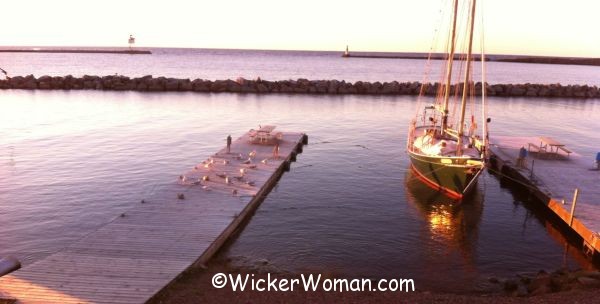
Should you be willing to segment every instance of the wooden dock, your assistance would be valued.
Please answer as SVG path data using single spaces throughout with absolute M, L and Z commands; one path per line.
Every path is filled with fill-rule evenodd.
M 539 137 L 505 137 L 499 136 L 491 138 L 490 151 L 492 155 L 492 169 L 519 182 L 541 201 L 573 231 L 583 239 L 583 249 L 591 255 L 600 252 L 600 186 L 600 171 L 590 171 L 593 166 L 593 159 L 584 157 L 574 152 L 569 155 L 558 150 L 559 154 L 541 158 L 537 153 L 529 153 L 524 169 L 516 166 L 520 147 L 528 148 L 529 143 L 540 143 Z M 572 219 L 571 212 L 573 204 L 575 188 L 580 189 Z
M 274 143 L 250 144 L 250 132 L 233 141 L 230 154 L 224 149 L 196 166 L 171 184 L 157 191 L 154 196 L 135 202 L 135 206 L 102 227 L 58 252 L 8 275 L 0 278 L 0 299 L 14 299 L 19 303 L 144 303 L 191 266 L 206 263 L 243 222 L 248 219 L 263 199 L 286 170 L 307 141 L 305 133 L 279 133 L 279 158 L 273 157 Z

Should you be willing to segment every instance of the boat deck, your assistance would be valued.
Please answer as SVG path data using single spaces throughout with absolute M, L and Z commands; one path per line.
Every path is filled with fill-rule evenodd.
M 530 153 L 526 159 L 526 168 L 520 168 L 516 166 L 520 147 L 528 148 L 528 144 L 539 142 L 539 137 L 516 137 L 496 136 L 491 138 L 491 144 L 490 149 L 492 153 L 500 163 L 499 170 L 504 166 L 511 171 L 513 175 L 533 189 L 535 189 L 536 196 L 544 201 L 549 208 L 569 225 L 571 208 L 575 189 L 579 188 L 579 192 L 574 215 L 574 220 L 571 228 L 585 240 L 587 246 L 592 247 L 596 252 L 600 252 L 600 186 L 600 171 L 594 171 L 590 170 L 594 165 L 592 158 L 584 157 L 574 151 L 568 155 L 560 150 L 558 155 L 541 158 L 535 153 Z
M 279 146 L 279 158 L 273 158 L 273 145 L 249 144 L 250 132 L 233 141 L 230 154 L 223 149 L 185 174 L 183 178 L 157 191 L 155 195 L 144 199 L 129 210 L 97 230 L 60 251 L 8 275 L 0 278 L 0 299 L 15 299 L 20 303 L 144 303 L 191 266 L 207 262 L 234 232 L 252 213 L 301 150 L 306 138 L 305 134 L 283 132 Z M 249 154 L 255 154 L 252 163 L 245 163 Z M 244 169 L 245 173 L 241 179 L 240 169 Z M 223 174 L 231 178 L 228 183 Z

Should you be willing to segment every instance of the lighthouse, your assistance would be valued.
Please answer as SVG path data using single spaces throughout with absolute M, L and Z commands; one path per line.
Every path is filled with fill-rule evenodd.
M 135 42 L 135 38 L 133 37 L 134 36 L 130 34 L 129 37 L 128 42 L 129 46 L 129 50 L 131 51 L 133 46 Z

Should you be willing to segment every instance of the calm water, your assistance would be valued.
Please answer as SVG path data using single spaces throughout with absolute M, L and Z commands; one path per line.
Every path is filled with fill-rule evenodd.
M 227 134 L 240 134 L 260 124 L 274 124 L 283 130 L 306 131 L 311 142 L 261 206 L 238 238 L 220 256 L 244 267 L 255 267 L 267 259 L 269 268 L 285 272 L 322 272 L 351 277 L 399 277 L 415 279 L 418 288 L 439 290 L 468 291 L 482 289 L 487 276 L 506 276 L 545 269 L 589 267 L 574 250 L 565 255 L 564 241 L 520 196 L 501 186 L 497 178 L 488 174 L 482 176 L 475 194 L 462 205 L 455 205 L 430 192 L 410 175 L 404 147 L 408 121 L 415 112 L 415 97 L 202 94 L 75 91 L 30 91 L 9 90 L 0 92 L 0 255 L 12 254 L 29 264 L 54 252 L 96 229 L 154 192 L 157 185 L 174 182 L 177 176 L 221 147 Z M 491 132 L 500 135 L 547 135 L 559 137 L 577 152 L 592 159 L 597 149 L 600 100 L 490 99 Z M 95 74 L 88 65 L 82 73 Z
M 423 79 L 425 60 L 342 58 L 340 52 L 271 51 L 228 50 L 206 49 L 152 49 L 153 55 L 72 54 L 0 53 L 0 66 L 8 71 L 10 75 L 41 75 L 64 76 L 70 74 L 76 76 L 87 75 L 112 75 L 116 73 L 133 77 L 148 75 L 187 78 L 222 79 L 235 79 L 240 76 L 251 80 L 260 77 L 266 80 L 281 80 L 303 78 L 312 79 L 334 79 L 350 81 L 438 81 L 442 66 L 442 61 L 433 61 L 429 68 L 431 77 Z M 550 65 L 513 63 L 489 62 L 487 66 L 487 83 L 551 83 L 600 85 L 600 66 Z M 480 66 L 476 64 L 474 68 L 475 79 L 479 79 Z

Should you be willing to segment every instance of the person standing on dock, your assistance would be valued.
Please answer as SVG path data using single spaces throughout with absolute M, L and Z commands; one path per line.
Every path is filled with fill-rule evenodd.
M 524 168 L 526 168 L 526 158 L 528 153 L 526 149 L 525 149 L 523 145 L 519 150 L 519 154 L 517 160 L 517 167 Z
M 232 141 L 232 139 L 231 135 L 228 135 L 227 138 L 227 151 L 228 155 L 230 153 L 230 149 Z
M 275 143 L 273 151 L 273 159 L 279 159 L 279 148 L 280 150 L 279 144 L 279 140 L 277 139 L 275 139 Z

